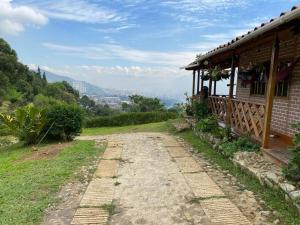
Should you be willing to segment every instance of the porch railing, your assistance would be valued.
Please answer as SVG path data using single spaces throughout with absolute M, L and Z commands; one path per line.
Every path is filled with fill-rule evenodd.
M 222 97 L 218 97 L 210 96 L 209 99 L 209 104 L 212 111 L 215 115 L 217 115 L 220 120 L 225 122 L 231 126 L 235 130 L 239 133 L 244 134 L 248 134 L 257 139 L 257 140 L 261 140 L 263 135 L 264 121 L 265 109 L 265 105 L 263 104 L 242 101 L 235 99 L 231 99 Z

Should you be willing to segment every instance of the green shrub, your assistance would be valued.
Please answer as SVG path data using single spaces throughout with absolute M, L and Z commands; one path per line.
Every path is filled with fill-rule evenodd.
M 206 118 L 210 115 L 210 111 L 206 102 L 199 100 L 201 99 L 195 99 L 197 100 L 193 100 L 192 106 L 193 116 L 199 121 Z
M 139 112 L 133 112 L 131 113 L 125 113 L 118 115 L 113 116 L 95 117 L 87 119 L 86 123 L 86 127 L 101 127 L 116 126 L 120 126 L 133 125 L 150 123 L 157 122 L 165 121 L 169 119 L 175 119 L 178 115 L 178 114 L 171 112 L 143 112 L 145 113 Z
M 300 133 L 297 133 L 295 136 L 293 141 L 294 145 L 295 146 L 290 149 L 293 151 L 294 155 L 293 159 L 292 159 L 286 167 L 283 167 L 283 173 L 285 177 L 289 180 L 294 181 L 300 181 Z M 297 124 L 292 126 L 295 128 L 299 131 L 300 131 L 300 123 Z
M 219 127 L 217 118 L 214 116 L 209 116 L 204 119 L 200 120 L 196 125 L 196 128 L 201 131 L 203 132 L 210 133 L 214 134 L 219 131 Z
M 12 114 L 3 114 L 5 113 L 0 114 L 0 118 L 5 125 L 11 132 L 11 133 L 17 137 L 26 144 L 36 144 L 38 140 L 46 122 L 45 110 L 41 110 L 35 107 L 31 104 L 27 105 L 18 109 Z
M 222 153 L 224 156 L 229 158 L 233 156 L 234 154 L 235 153 L 241 151 L 246 152 L 244 151 L 251 152 L 256 152 L 260 150 L 259 145 L 255 144 L 251 141 L 249 137 L 243 136 L 231 141 L 226 141 L 221 144 L 222 149 Z
M 75 136 L 80 134 L 82 128 L 83 122 L 83 111 L 79 106 L 75 105 L 59 104 L 61 105 L 55 105 L 48 107 L 46 115 L 47 119 L 47 123 L 44 130 L 46 133 L 48 130 L 47 138 L 55 140 L 64 140 L 62 141 L 72 140 Z

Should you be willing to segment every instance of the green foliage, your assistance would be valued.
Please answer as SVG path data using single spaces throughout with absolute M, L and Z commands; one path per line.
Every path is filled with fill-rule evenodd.
M 123 111 L 128 112 L 145 112 L 162 111 L 166 110 L 164 104 L 157 98 L 150 98 L 138 95 L 131 95 L 130 97 L 129 95 L 129 99 L 131 103 L 132 104 L 123 103 L 122 106 Z
M 130 113 L 123 113 L 119 115 L 112 116 L 106 117 L 96 117 L 88 119 L 87 119 L 86 123 L 86 127 L 101 127 L 120 126 L 133 125 L 151 123 L 165 121 L 169 119 L 173 119 L 177 117 L 177 113 L 167 112 L 145 112 L 143 113 L 139 112 L 137 113 L 134 112 Z
M 0 105 L 2 101 L 7 100 L 13 103 L 12 106 L 14 108 L 25 105 L 33 101 L 34 97 L 39 94 L 50 96 L 59 100 L 72 104 L 77 102 L 79 98 L 79 93 L 70 86 L 67 82 L 63 82 L 52 84 L 48 84 L 46 78 L 45 74 L 41 75 L 40 69 L 38 67 L 38 72 L 31 71 L 28 67 L 19 62 L 17 56 L 16 52 L 12 49 L 6 41 L 0 38 Z
M 201 120 L 196 124 L 196 128 L 201 131 L 206 133 L 210 133 L 215 134 L 219 131 L 219 127 L 217 118 L 214 116 L 210 116 Z
M 300 133 L 298 132 L 295 136 L 293 141 L 294 145 L 291 149 L 293 151 L 294 155 L 293 159 L 291 160 L 287 166 L 283 168 L 283 173 L 285 177 L 289 180 L 294 181 L 300 181 Z M 300 131 L 300 123 L 293 125 L 293 127 Z
M 185 109 L 187 116 L 192 116 L 194 115 L 192 101 L 193 101 L 191 97 L 190 96 L 189 98 L 187 93 L 185 93 L 186 98 Z
M 201 121 L 199 120 L 204 119 L 210 115 L 210 111 L 206 102 L 200 100 L 200 99 L 197 99 L 193 100 L 192 104 L 193 116 L 198 120 L 196 121 Z
M 7 95 L 6 93 L 5 99 L 11 102 L 12 103 L 20 102 L 23 98 L 23 94 L 20 92 L 19 92 L 15 89 L 10 89 L 7 91 Z
M 0 118 L 2 121 L 11 132 L 13 134 L 26 144 L 33 144 L 37 143 L 39 137 L 43 129 L 46 122 L 45 111 L 39 109 L 35 107 L 31 104 L 27 106 L 18 108 L 13 114 L 3 114 L 5 113 L 0 114 Z
M 45 132 L 49 130 L 48 135 L 47 133 L 47 138 L 57 140 L 64 140 L 62 141 L 72 140 L 76 136 L 80 134 L 83 122 L 83 112 L 80 107 L 76 105 L 70 105 L 62 104 L 58 105 L 48 106 L 46 114 L 47 119 L 47 123 L 44 129 Z
M 33 100 L 33 104 L 37 107 L 41 108 L 45 108 L 51 105 L 57 105 L 64 104 L 63 102 L 54 98 L 50 96 L 46 96 L 42 94 L 39 94 L 35 96 Z
M 78 92 L 73 89 L 67 82 L 63 81 L 64 82 L 59 82 L 48 84 L 46 90 L 46 94 L 49 96 L 64 102 L 70 104 L 75 104 L 79 100 L 79 96 Z
M 259 145 L 253 143 L 249 137 L 245 136 L 241 136 L 234 140 L 230 141 L 226 141 L 221 144 L 222 149 L 222 153 L 224 156 L 229 158 L 233 156 L 234 154 L 235 153 L 241 151 L 246 152 L 244 151 L 251 152 L 258 152 L 260 148 L 259 149 Z
M 183 117 L 185 114 L 185 105 L 181 103 L 182 104 L 178 103 L 176 104 L 174 104 L 173 107 L 169 108 L 168 111 L 169 112 L 177 113 L 180 117 Z

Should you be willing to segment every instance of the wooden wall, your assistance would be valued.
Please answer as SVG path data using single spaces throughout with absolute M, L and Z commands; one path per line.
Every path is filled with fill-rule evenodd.
M 293 136 L 296 132 L 290 125 L 297 122 L 300 122 L 300 61 L 295 68 L 292 75 L 290 82 L 288 97 L 275 97 L 274 102 L 272 118 L 271 129 L 278 132 L 289 136 Z M 250 61 L 254 65 L 257 63 L 264 62 L 270 60 L 271 55 L 272 43 L 259 46 L 244 53 L 240 55 L 240 59 L 239 68 L 248 66 Z M 300 57 L 300 36 L 298 35 L 289 40 L 281 41 L 280 46 L 280 52 L 279 59 L 296 58 Z M 250 84 L 246 88 L 241 86 L 241 80 L 238 79 L 236 95 L 237 95 L 237 99 L 244 101 L 264 103 L 265 101 L 265 96 L 258 96 L 250 95 Z

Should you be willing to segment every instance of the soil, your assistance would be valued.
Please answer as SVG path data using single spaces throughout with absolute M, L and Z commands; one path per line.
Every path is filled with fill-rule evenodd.
M 41 148 L 37 149 L 32 148 L 32 150 L 31 152 L 20 159 L 17 161 L 19 162 L 35 160 L 39 160 L 50 159 L 54 157 L 59 154 L 62 150 L 74 144 L 70 142 L 67 143 L 51 144 Z

